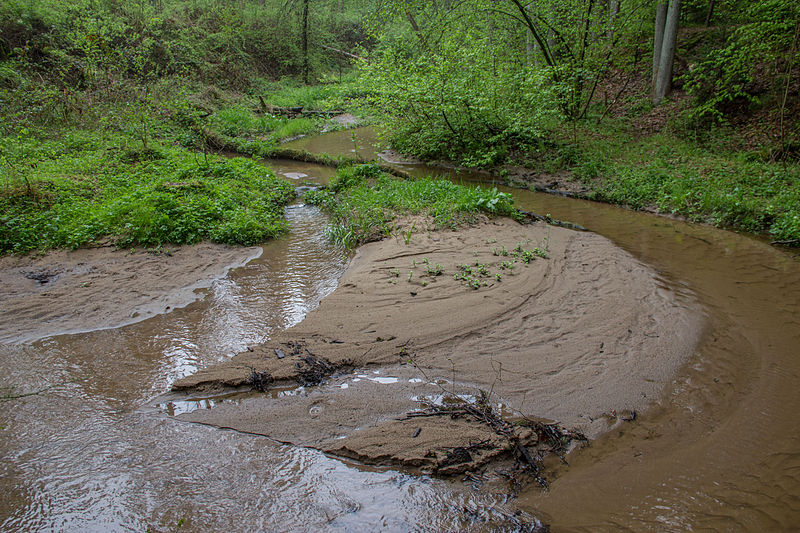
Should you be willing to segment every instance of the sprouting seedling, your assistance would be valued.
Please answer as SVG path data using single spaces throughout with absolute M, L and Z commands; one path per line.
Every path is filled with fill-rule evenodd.
M 400 273 L 399 269 L 393 269 L 389 271 L 391 275 L 392 275 L 395 277 L 399 277 Z
M 413 271 L 409 271 L 408 277 L 408 281 L 409 283 L 412 279 L 413 275 Z
M 404 240 L 404 242 L 407 246 L 410 242 L 415 228 L 415 223 L 412 223 L 411 227 L 406 232 L 405 229 L 402 233 Z
M 432 276 L 437 276 L 441 275 L 444 271 L 443 267 L 440 264 L 436 263 L 432 265 L 429 262 L 426 271 L 427 273 Z
M 498 282 L 502 281 L 502 277 L 500 273 L 496 273 L 495 276 L 495 277 Z

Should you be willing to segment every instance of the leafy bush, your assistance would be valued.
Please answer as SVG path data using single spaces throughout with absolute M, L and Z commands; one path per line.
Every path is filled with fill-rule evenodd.
M 726 108 L 737 101 L 751 103 L 758 101 L 759 93 L 767 92 L 764 87 L 754 85 L 756 72 L 761 71 L 760 77 L 765 80 L 774 80 L 775 86 L 766 89 L 774 94 L 780 93 L 787 82 L 785 78 L 786 65 L 796 64 L 800 58 L 800 49 L 793 40 L 800 20 L 800 3 L 783 0 L 768 0 L 750 3 L 739 15 L 740 19 L 735 29 L 722 47 L 711 50 L 702 62 L 688 75 L 687 90 L 696 98 L 696 107 L 692 114 L 699 119 L 724 119 Z

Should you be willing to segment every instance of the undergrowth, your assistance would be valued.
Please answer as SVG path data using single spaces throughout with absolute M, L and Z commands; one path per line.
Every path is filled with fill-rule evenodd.
M 520 212 L 513 206 L 512 197 L 495 189 L 462 186 L 443 179 L 425 178 L 414 180 L 406 180 L 395 178 L 384 173 L 374 164 L 341 167 L 328 190 L 306 192 L 305 199 L 308 203 L 318 205 L 331 215 L 329 234 L 332 240 L 351 247 L 391 234 L 391 221 L 402 215 L 424 214 L 432 217 L 437 225 L 453 227 L 470 220 L 480 213 L 518 217 Z
M 60 247 L 74 248 L 106 239 L 121 246 L 195 243 L 204 240 L 233 244 L 251 245 L 279 235 L 288 229 L 282 208 L 294 195 L 293 187 L 253 160 L 206 157 L 175 147 L 154 144 L 150 149 L 128 145 L 125 135 L 107 135 L 71 130 L 62 135 L 43 139 L 24 132 L 0 139 L 0 162 L 5 178 L 0 185 L 0 253 L 16 253 Z
M 733 152 L 720 146 L 728 141 L 719 138 L 712 142 L 700 143 L 681 139 L 672 132 L 664 132 L 637 138 L 621 124 L 610 121 L 602 127 L 584 122 L 571 138 L 553 136 L 550 142 L 529 146 L 527 153 L 518 153 L 513 163 L 527 167 L 540 173 L 558 175 L 567 170 L 572 179 L 585 187 L 587 196 L 595 200 L 684 217 L 692 221 L 708 223 L 720 227 L 757 233 L 767 232 L 776 240 L 786 241 L 800 238 L 800 168 L 797 164 L 773 162 L 758 150 Z
M 629 206 L 635 209 L 654 209 L 660 212 L 683 216 L 693 221 L 706 222 L 717 226 L 752 232 L 768 232 L 777 240 L 800 239 L 800 167 L 795 164 L 783 164 L 765 161 L 758 154 L 743 152 L 736 154 L 722 152 L 677 139 L 669 133 L 662 133 L 636 141 L 626 136 L 593 136 L 583 141 L 572 170 L 575 177 L 591 187 L 595 199 Z

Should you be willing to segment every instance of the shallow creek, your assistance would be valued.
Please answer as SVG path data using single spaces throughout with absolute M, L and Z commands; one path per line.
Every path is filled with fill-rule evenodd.
M 74 530 L 172 530 L 182 518 L 191 531 L 422 530 L 486 529 L 493 523 L 467 520 L 464 509 L 487 518 L 498 499 L 461 484 L 347 464 L 315 451 L 276 443 L 268 439 L 174 420 L 170 414 L 202 406 L 152 404 L 175 380 L 268 338 L 273 331 L 293 325 L 334 289 L 350 255 L 324 239 L 325 218 L 314 208 L 298 204 L 287 208 L 292 234 L 265 246 L 263 255 L 214 283 L 199 302 L 123 328 L 46 338 L 28 344 L 0 346 L 0 385 L 15 384 L 29 391 L 53 384 L 45 393 L 1 405 L 0 416 L 0 529 L 11 531 Z M 512 502 L 560 530 L 792 529 L 800 519 L 800 261 L 755 238 L 598 204 L 513 190 L 520 207 L 578 223 L 606 237 L 658 271 L 664 289 L 701 302 L 708 322 L 702 342 L 654 407 L 571 456 L 570 467 L 553 465 L 551 491 L 543 493 L 532 485 Z M 358 130 L 296 141 L 291 146 L 316 152 L 374 154 L 372 131 Z M 333 171 L 307 163 L 275 162 L 269 166 L 299 183 L 325 183 Z M 391 387 L 394 377 L 369 373 L 358 376 Z M 457 180 L 469 181 L 483 177 L 444 172 Z M 403 166 L 414 173 L 441 172 L 420 166 Z

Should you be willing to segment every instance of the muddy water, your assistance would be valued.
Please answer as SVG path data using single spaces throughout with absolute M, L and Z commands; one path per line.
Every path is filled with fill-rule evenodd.
M 281 445 L 263 438 L 179 422 L 149 404 L 176 379 L 269 337 L 274 330 L 296 323 L 333 288 L 347 261 L 344 251 L 328 244 L 322 233 L 325 220 L 313 207 L 293 206 L 286 210 L 293 230 L 290 236 L 265 246 L 264 255 L 214 284 L 200 302 L 148 321 L 118 329 L 50 338 L 22 346 L 0 346 L 0 385 L 16 384 L 24 391 L 53 386 L 43 394 L 0 405 L 0 529 L 12 531 L 73 530 L 172 530 L 181 518 L 187 521 L 182 530 L 350 530 L 451 530 L 492 526 L 466 522 L 453 509 L 490 507 L 495 500 L 447 483 L 390 471 L 371 471 L 334 460 L 314 451 Z M 754 238 L 595 204 L 513 191 L 522 207 L 579 223 L 606 236 L 659 271 L 664 288 L 680 295 L 693 295 L 703 304 L 709 325 L 703 341 L 654 409 L 574 455 L 569 468 L 558 468 L 550 493 L 528 490 L 515 502 L 563 530 L 790 529 L 800 523 L 800 396 L 796 395 L 800 370 L 800 262 Z M 355 144 L 349 131 L 300 141 L 294 146 L 316 151 L 370 155 L 371 131 L 358 130 Z M 307 164 L 279 163 L 276 170 L 299 182 L 324 182 L 332 171 Z
M 514 194 L 520 207 L 578 223 L 603 235 L 659 271 L 664 287 L 680 295 L 696 294 L 710 323 L 701 344 L 654 408 L 623 429 L 606 435 L 572 458 L 570 468 L 559 468 L 551 492 L 528 491 L 520 497 L 520 504 L 560 529 L 615 530 L 663 530 L 710 529 L 782 530 L 800 528 L 800 362 L 800 263 L 797 256 L 774 248 L 754 237 L 628 211 L 615 207 L 498 187 Z M 486 177 L 448 171 L 447 176 L 457 181 L 472 181 Z M 414 174 L 442 173 L 439 169 L 405 165 Z
M 266 246 L 262 256 L 213 284 L 202 301 L 140 323 L 116 329 L 47 338 L 30 344 L 0 347 L 0 386 L 17 385 L 17 393 L 53 387 L 41 394 L 0 405 L 0 531 L 172 531 L 181 519 L 187 520 L 181 531 L 283 531 L 385 529 L 408 530 L 418 523 L 437 528 L 455 527 L 454 516 L 440 511 L 454 505 L 469 505 L 476 509 L 492 504 L 477 497 L 454 495 L 444 483 L 415 479 L 402 473 L 361 470 L 314 451 L 282 445 L 268 439 L 179 422 L 147 405 L 176 379 L 267 339 L 275 329 L 292 326 L 334 288 L 349 258 L 345 251 L 329 244 L 323 233 L 325 219 L 314 207 L 298 205 L 287 208 L 292 234 Z M 285 163 L 277 165 L 278 170 L 300 181 L 325 182 L 331 170 Z

